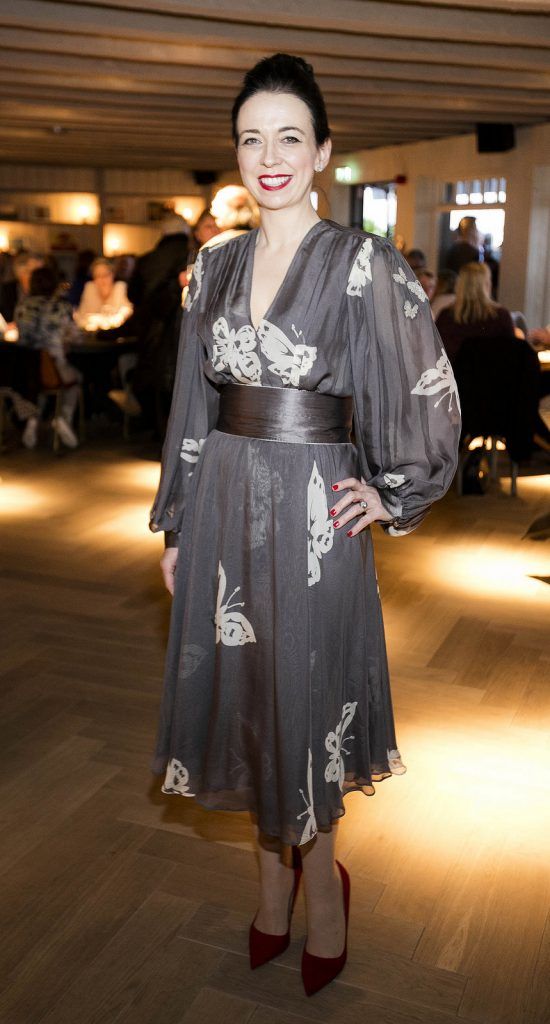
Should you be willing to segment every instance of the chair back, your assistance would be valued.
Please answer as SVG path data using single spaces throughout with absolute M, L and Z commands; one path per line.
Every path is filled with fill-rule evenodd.
M 46 350 L 42 349 L 40 352 L 40 373 L 42 390 L 47 391 L 57 391 L 65 386 L 62 380 L 52 357 Z
M 504 438 L 511 458 L 518 462 L 530 456 L 538 406 L 538 363 L 536 355 L 527 342 L 510 337 L 498 338 L 478 337 L 464 340 L 455 360 L 455 374 L 462 407 L 463 436 L 491 436 Z

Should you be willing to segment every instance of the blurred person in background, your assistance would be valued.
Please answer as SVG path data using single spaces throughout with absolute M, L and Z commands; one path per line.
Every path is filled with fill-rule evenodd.
M 498 296 L 498 291 L 500 264 L 498 259 L 494 255 L 492 244 L 492 235 L 485 235 L 482 242 L 483 254 L 483 261 L 489 268 L 491 274 L 492 286 L 492 297 L 496 300 Z
M 163 441 L 169 410 L 175 372 L 181 313 L 181 291 L 180 276 L 187 268 L 189 256 L 191 229 L 186 220 L 178 214 L 170 213 L 161 223 L 162 236 L 154 249 L 137 259 L 135 268 L 128 284 L 128 297 L 134 308 L 133 314 L 125 323 L 119 334 L 136 336 L 138 345 L 137 362 L 122 391 L 116 390 L 109 392 L 110 398 L 127 414 L 136 416 L 142 414 L 145 425 L 153 429 L 155 437 Z
M 19 344 L 28 348 L 46 351 L 51 357 L 63 389 L 60 415 L 52 420 L 52 426 L 65 446 L 75 448 L 79 443 L 72 427 L 72 422 L 78 399 L 81 374 L 67 359 L 66 350 L 68 345 L 78 339 L 79 331 L 73 319 L 72 309 L 66 300 L 57 297 L 58 278 L 50 266 L 37 267 L 32 273 L 29 284 L 29 292 L 16 307 L 15 319 L 19 335 Z M 25 442 L 27 447 L 35 447 L 38 422 L 36 417 L 33 430 L 29 420 L 26 430 L 27 436 Z
M 108 258 L 100 257 L 94 260 L 90 267 L 91 280 L 85 284 L 81 300 L 75 315 L 75 319 L 79 326 L 86 330 L 106 329 L 119 326 L 128 318 L 132 311 L 132 307 L 128 299 L 126 281 L 115 281 L 114 265 Z
M 43 266 L 43 258 L 34 253 L 25 251 L 17 254 L 13 260 L 13 268 L 14 278 L 3 283 L 0 289 L 0 313 L 6 322 L 7 326 L 13 328 L 15 311 L 16 307 L 29 293 L 31 276 L 34 270 Z
M 221 230 L 216 221 L 210 209 L 207 208 L 202 211 L 194 225 L 192 231 L 192 235 L 193 247 L 189 254 L 190 258 L 195 256 L 202 246 L 219 234 Z
M 404 253 L 404 257 L 412 270 L 417 275 L 419 271 L 425 269 L 427 265 L 426 257 L 423 251 L 417 248 L 413 248 L 406 253 Z
M 510 312 L 492 299 L 491 290 L 491 275 L 488 267 L 484 263 L 474 262 L 463 265 L 458 275 L 454 301 L 438 314 L 436 322 L 450 360 L 453 365 L 464 340 L 468 338 L 498 337 L 503 339 L 516 337 L 514 326 Z
M 458 276 L 454 303 L 439 313 L 436 323 L 451 363 L 455 367 L 463 343 L 468 339 L 496 339 L 504 342 L 512 340 L 529 348 L 522 331 L 515 327 L 510 312 L 492 299 L 492 283 L 490 269 L 483 263 L 474 262 L 463 266 Z M 550 433 L 538 411 L 538 404 L 540 397 L 540 366 L 533 353 L 526 351 L 526 358 L 532 361 L 536 388 L 524 400 L 533 405 L 532 420 L 534 425 L 533 444 L 546 452 L 550 452 Z
M 460 220 L 456 239 L 447 252 L 445 259 L 445 268 L 459 273 L 462 267 L 473 262 L 481 262 L 482 252 L 480 244 L 480 235 L 477 229 L 476 218 L 471 216 L 465 216 Z
M 91 280 L 90 268 L 97 255 L 95 251 L 90 249 L 78 251 L 74 275 L 67 294 L 67 299 L 75 310 L 79 306 L 86 283 Z
M 236 185 L 229 185 L 220 189 L 216 194 L 211 206 L 211 211 L 214 216 L 220 232 L 210 243 L 216 245 L 226 241 L 246 231 L 250 231 L 259 225 L 259 210 L 257 204 L 245 187 Z
M 458 274 L 451 270 L 444 270 L 439 273 L 433 295 L 431 301 L 432 314 L 435 320 L 443 309 L 453 305 L 455 301 L 455 291 Z

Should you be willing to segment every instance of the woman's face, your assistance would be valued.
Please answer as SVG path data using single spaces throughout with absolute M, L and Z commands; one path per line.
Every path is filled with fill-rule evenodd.
M 209 214 L 203 217 L 199 225 L 194 231 L 195 238 L 200 247 L 201 246 L 221 232 L 220 231 L 213 216 Z
M 237 123 L 237 157 L 243 183 L 261 208 L 276 210 L 310 203 L 309 195 L 315 170 L 324 168 L 330 156 L 331 144 L 329 139 L 319 147 L 316 143 L 310 111 L 304 102 L 293 94 L 260 92 L 248 99 L 240 110 Z
M 103 299 L 108 298 L 113 289 L 114 281 L 113 271 L 105 265 L 98 265 L 93 272 L 93 279 L 100 295 Z

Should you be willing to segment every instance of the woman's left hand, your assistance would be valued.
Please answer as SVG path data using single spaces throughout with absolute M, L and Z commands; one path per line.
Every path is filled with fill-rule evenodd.
M 382 505 L 378 491 L 365 483 L 363 479 L 348 478 L 335 482 L 332 486 L 332 490 L 338 493 L 347 489 L 347 493 L 329 510 L 336 530 L 349 526 L 347 535 L 353 537 L 376 521 L 391 522 L 394 517 Z M 362 506 L 360 502 L 365 502 L 366 506 Z

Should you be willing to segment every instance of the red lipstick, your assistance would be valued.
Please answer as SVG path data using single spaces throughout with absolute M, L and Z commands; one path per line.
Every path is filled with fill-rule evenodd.
M 258 180 L 261 187 L 267 191 L 277 191 L 282 189 L 288 185 L 292 179 L 292 175 L 262 175 Z

